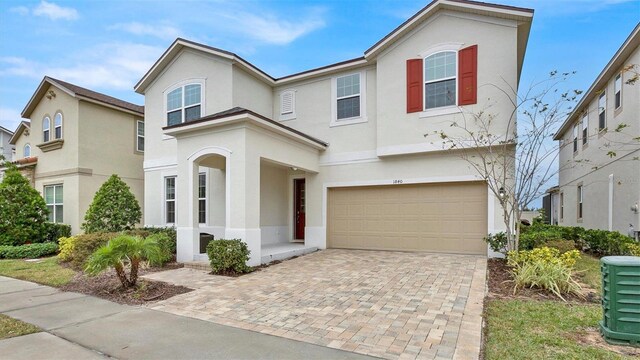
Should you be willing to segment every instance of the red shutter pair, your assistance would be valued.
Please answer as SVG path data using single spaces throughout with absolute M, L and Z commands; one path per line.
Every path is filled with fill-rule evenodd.
M 459 50 L 458 55 L 458 105 L 468 105 L 477 103 L 477 44 L 469 47 Z M 424 110 L 424 97 L 423 93 L 424 89 L 424 85 L 423 70 L 424 70 L 423 59 L 409 59 L 407 62 L 407 113 L 419 112 Z

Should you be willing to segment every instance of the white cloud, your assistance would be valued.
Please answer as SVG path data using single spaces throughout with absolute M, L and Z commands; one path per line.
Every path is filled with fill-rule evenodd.
M 300 18 L 295 21 L 291 21 L 280 19 L 273 15 L 256 15 L 248 13 L 231 13 L 223 15 L 233 21 L 230 25 L 236 30 L 255 39 L 269 44 L 282 45 L 286 45 L 311 32 L 325 26 L 325 22 L 322 16 L 323 11 L 314 11 L 304 18 Z
M 23 119 L 21 118 L 20 111 L 16 109 L 12 108 L 4 107 L 0 107 L 0 125 L 12 131 L 14 131 Z
M 73 8 L 69 7 L 62 7 L 53 3 L 50 3 L 43 0 L 40 4 L 33 9 L 33 15 L 47 17 L 53 20 L 63 19 L 64 20 L 76 20 L 79 16 L 77 10 Z
M 69 66 L 50 65 L 45 63 L 32 61 L 17 57 L 8 57 L 0 58 L 0 76 L 14 76 L 39 79 L 46 75 L 93 89 L 131 90 L 136 82 L 140 79 L 165 49 L 141 44 L 127 43 L 106 43 L 89 48 L 75 54 L 69 58 L 61 59 L 65 64 L 70 62 Z
M 181 35 L 181 31 L 175 27 L 168 25 L 153 25 L 145 24 L 138 22 L 130 22 L 128 23 L 119 23 L 109 27 L 109 29 L 116 30 L 120 30 L 136 35 L 141 35 L 153 36 L 162 39 L 169 40 L 173 40 Z

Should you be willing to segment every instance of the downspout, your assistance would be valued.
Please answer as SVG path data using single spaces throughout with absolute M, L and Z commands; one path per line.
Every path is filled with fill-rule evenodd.
M 608 208 L 608 230 L 611 231 L 613 230 L 613 199 L 614 179 L 614 175 L 610 173 L 609 178 L 609 187 Z

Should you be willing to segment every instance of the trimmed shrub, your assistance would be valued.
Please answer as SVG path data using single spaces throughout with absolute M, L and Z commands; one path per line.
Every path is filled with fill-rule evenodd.
M 47 235 L 46 225 L 48 210 L 44 200 L 40 194 L 30 185 L 28 180 L 15 169 L 8 169 L 5 173 L 3 180 L 0 183 L 0 245 L 22 245 L 26 243 L 37 242 L 43 242 Z
M 582 238 L 583 246 L 588 250 L 604 256 L 615 255 L 630 255 L 629 245 L 636 243 L 633 239 L 616 231 L 610 231 L 594 229 L 588 229 L 590 230 L 585 230 Z
M 15 246 L 0 246 L 0 258 L 13 259 L 29 259 L 42 257 L 47 255 L 51 255 L 56 253 L 58 249 L 58 245 L 55 243 L 48 242 L 46 243 L 37 243 L 25 245 Z
M 574 250 L 576 250 L 576 243 L 572 240 L 554 240 L 546 242 L 544 246 L 551 248 L 557 249 L 559 250 L 561 254 Z
M 47 222 L 45 227 L 47 234 L 44 241 L 51 242 L 55 242 L 57 243 L 60 238 L 67 237 L 71 237 L 71 226 L 66 224 L 54 223 Z
M 100 232 L 96 233 L 84 234 L 76 236 L 75 244 L 71 252 L 71 260 L 72 266 L 78 269 L 84 268 L 87 259 L 99 248 L 109 243 L 107 242 L 121 234 L 115 233 Z
M 514 294 L 520 289 L 525 287 L 545 289 L 551 292 L 563 300 L 563 294 L 573 294 L 581 296 L 581 286 L 577 283 L 573 277 L 573 268 L 576 262 L 580 257 L 580 252 L 577 250 L 571 250 L 561 254 L 558 249 L 543 247 L 528 251 L 515 251 L 509 252 L 507 257 L 508 263 L 513 269 L 512 271 L 515 283 Z
M 163 266 L 167 262 L 173 259 L 173 255 L 174 255 L 171 251 L 171 238 L 165 233 L 160 232 L 150 235 L 145 238 L 153 241 L 159 245 L 160 249 L 160 255 L 152 260 L 154 261 L 149 262 L 153 265 Z
M 498 252 L 504 252 L 506 248 L 507 244 L 507 240 L 505 232 L 498 232 L 500 233 L 492 234 L 488 234 L 484 239 L 489 245 L 489 246 L 493 251 Z
M 167 235 L 168 239 L 167 243 L 160 244 L 169 250 L 171 254 L 175 255 L 177 250 L 177 235 L 175 227 L 145 227 L 139 230 L 145 231 L 151 234 L 156 234 L 161 233 Z
M 70 262 L 73 258 L 73 253 L 75 248 L 77 237 L 63 237 L 59 239 L 59 252 L 58 257 L 61 261 L 66 262 Z
M 132 194 L 128 185 L 114 173 L 100 188 L 96 193 L 92 202 L 85 216 L 85 221 L 82 226 L 86 233 L 91 233 L 103 231 L 114 232 L 119 232 L 133 229 L 136 223 L 139 223 L 142 215 L 140 206 L 134 195 Z
M 534 248 L 542 246 L 546 243 L 550 241 L 555 241 L 563 239 L 561 233 L 556 230 L 545 229 L 540 231 L 528 231 L 525 233 L 521 233 L 520 237 L 519 246 L 519 250 L 530 250 Z
M 247 266 L 246 263 L 249 259 L 250 252 L 247 247 L 247 244 L 238 239 L 227 240 L 223 239 L 210 241 L 207 247 L 207 252 L 213 273 L 227 275 L 240 274 L 252 271 L 251 267 Z

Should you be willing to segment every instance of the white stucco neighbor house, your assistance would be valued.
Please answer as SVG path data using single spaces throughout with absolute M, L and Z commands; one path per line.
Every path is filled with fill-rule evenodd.
M 513 111 L 506 95 L 488 84 L 503 83 L 517 89 L 533 14 L 530 9 L 460 0 L 434 0 L 356 58 L 279 78 L 271 76 L 234 53 L 178 38 L 134 87 L 145 99 L 146 130 L 144 162 L 145 180 L 145 225 L 178 227 L 178 261 L 199 261 L 207 259 L 200 241 L 202 234 L 211 234 L 216 238 L 239 238 L 246 242 L 251 252 L 251 265 L 315 249 L 336 248 L 442 252 L 487 255 L 487 246 L 482 239 L 487 233 L 503 230 L 500 205 L 474 171 L 457 154 L 425 140 L 424 134 L 439 130 L 462 118 L 463 112 L 492 111 L 497 115 L 496 132 L 505 132 L 507 119 L 499 116 Z
M 560 144 L 559 163 L 559 187 L 552 188 L 547 199 L 549 218 L 556 219 L 559 225 L 618 231 L 628 235 L 631 225 L 636 231 L 640 230 L 640 143 L 632 138 L 640 135 L 640 81 L 627 83 L 640 72 L 640 24 L 632 32 L 598 76 L 554 137 Z M 609 151 L 614 151 L 616 156 L 611 157 Z M 620 125 L 625 128 L 618 132 Z
M 13 152 L 15 148 L 14 146 L 10 144 L 10 140 L 13 135 L 13 131 L 0 126 L 0 155 L 4 156 L 4 160 L 11 161 L 13 156 Z

